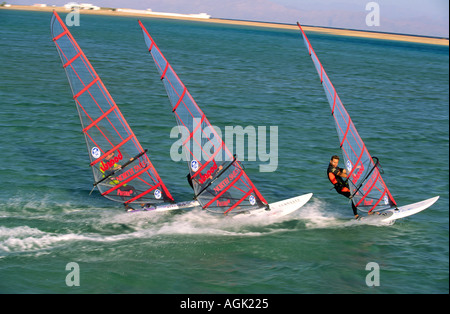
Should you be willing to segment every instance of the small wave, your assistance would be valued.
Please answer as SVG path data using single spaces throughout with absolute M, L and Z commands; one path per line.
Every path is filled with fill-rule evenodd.
M 261 218 L 251 217 L 245 220 L 239 220 L 212 214 L 205 212 L 200 209 L 194 209 L 189 211 L 178 213 L 153 213 L 149 212 L 129 213 L 125 213 L 107 218 L 108 223 L 124 223 L 134 228 L 139 232 L 139 236 L 148 237 L 154 235 L 199 235 L 203 234 L 207 235 L 228 236 L 260 236 L 275 232 L 279 232 L 284 230 L 277 228 L 267 228 L 272 222 L 267 220 L 263 221 Z
M 27 219 L 33 223 L 44 219 L 59 227 L 60 231 L 46 232 L 34 227 L 27 226 L 5 227 L 0 225 L 0 257 L 6 253 L 17 253 L 47 250 L 63 246 L 69 243 L 84 241 L 92 241 L 101 243 L 121 241 L 138 238 L 146 239 L 168 235 L 195 235 L 245 237 L 257 237 L 304 229 L 343 228 L 370 224 L 380 225 L 380 222 L 358 221 L 343 217 L 331 210 L 329 204 L 322 200 L 315 198 L 299 210 L 289 215 L 277 219 L 266 217 L 250 216 L 243 219 L 233 219 L 229 217 L 216 216 L 199 209 L 184 211 L 159 213 L 153 212 L 142 212 L 134 213 L 118 212 L 113 210 L 97 209 L 84 210 L 70 206 L 60 208 L 57 214 L 44 214 L 40 212 L 36 213 Z
M 237 224 L 229 219 L 215 217 L 201 211 L 197 212 L 187 212 L 175 215 L 163 213 L 127 213 L 113 214 L 102 211 L 99 215 L 84 217 L 77 223 L 69 229 L 65 227 L 65 233 L 57 232 L 46 232 L 34 227 L 26 226 L 8 227 L 0 226 L 0 258 L 4 255 L 14 253 L 39 252 L 65 246 L 74 242 L 97 242 L 101 243 L 114 242 L 135 239 L 146 239 L 168 235 L 200 235 L 223 236 L 260 236 L 283 231 L 283 229 L 271 228 L 245 227 L 241 224 Z M 90 224 L 89 231 L 72 232 L 78 226 Z M 126 230 L 116 226 L 127 226 Z M 58 224 L 54 216 L 52 221 Z
M 54 246 L 55 243 L 66 242 L 77 237 L 78 236 L 74 234 L 58 235 L 44 232 L 36 228 L 33 228 L 26 226 L 13 227 L 15 228 L 0 227 L 0 251 L 9 252 L 24 252 L 40 250 Z
M 136 234 L 124 234 L 104 236 L 97 234 L 81 234 L 69 233 L 61 234 L 42 231 L 36 228 L 33 228 L 26 226 L 13 227 L 15 228 L 0 227 L 0 256 L 4 253 L 17 253 L 41 251 L 66 245 L 74 241 L 114 242 L 133 237 L 136 237 Z
M 303 222 L 307 230 L 308 229 L 341 228 L 354 227 L 363 225 L 382 226 L 392 225 L 394 222 L 384 222 L 374 219 L 365 219 L 359 220 L 353 219 L 353 216 L 346 217 L 340 214 L 338 210 L 334 211 L 332 207 L 325 201 L 315 198 L 297 212 L 295 214 L 296 219 Z
M 339 226 L 343 222 L 339 218 L 338 214 L 329 210 L 329 207 L 326 202 L 317 198 L 314 198 L 300 210 L 295 214 L 296 219 L 303 221 L 307 229 L 333 228 Z

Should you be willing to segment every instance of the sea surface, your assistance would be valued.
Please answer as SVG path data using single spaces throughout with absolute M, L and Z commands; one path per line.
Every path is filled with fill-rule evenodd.
M 273 202 L 311 192 L 315 195 L 302 209 L 280 220 L 254 219 L 236 221 L 209 215 L 200 210 L 160 213 L 126 213 L 121 205 L 102 198 L 96 189 L 90 196 L 93 180 L 83 135 L 70 89 L 50 32 L 51 13 L 0 10 L 0 179 L 0 293 L 76 293 L 225 294 L 412 293 L 449 293 L 449 47 L 308 33 L 310 41 L 372 155 L 379 157 L 384 171 L 384 179 L 398 204 L 404 205 L 440 195 L 439 201 L 427 210 L 391 225 L 354 223 L 349 201 L 335 192 L 325 175 L 330 155 L 341 154 L 329 107 L 314 66 L 305 48 L 299 31 L 284 30 L 149 18 L 141 19 L 212 124 L 224 131 L 226 126 L 266 127 L 268 142 L 270 126 L 278 128 L 276 171 L 262 173 L 259 166 L 270 163 L 260 153 L 254 161 L 246 150 L 241 158 L 251 179 L 267 200 Z M 176 139 L 169 134 L 176 124 L 166 93 L 147 50 L 136 18 L 80 15 L 79 25 L 70 29 L 113 97 L 172 194 L 179 201 L 192 199 L 192 191 L 186 181 L 187 167 L 184 161 L 174 161 L 169 152 Z

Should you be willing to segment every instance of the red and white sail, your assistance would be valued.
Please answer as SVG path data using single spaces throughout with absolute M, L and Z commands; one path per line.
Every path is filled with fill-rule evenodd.
M 226 214 L 247 211 L 268 206 L 266 201 L 248 177 L 239 161 L 229 151 L 220 137 L 211 125 L 205 115 L 164 56 L 142 23 L 139 21 L 149 52 L 152 56 L 171 103 L 173 112 L 176 118 L 180 131 L 183 135 L 182 140 L 183 149 L 185 153 L 194 190 L 197 199 L 203 208 L 213 212 Z
M 51 22 L 51 29 L 53 40 L 57 48 L 71 88 L 82 126 L 82 131 L 85 137 L 95 184 L 102 195 L 114 201 L 125 203 L 156 204 L 174 200 L 162 181 L 141 145 L 98 75 L 85 55 L 58 14 L 54 10 Z
M 297 23 L 302 33 L 304 42 L 314 64 L 319 76 L 330 106 L 339 138 L 340 146 L 342 150 L 345 164 L 347 170 L 349 186 L 353 196 L 352 200 L 356 207 L 363 211 L 377 211 L 389 208 L 396 207 L 396 203 L 383 180 L 381 176 L 379 163 L 376 157 L 372 158 L 364 143 L 358 133 L 349 115 L 317 56 L 300 24 Z

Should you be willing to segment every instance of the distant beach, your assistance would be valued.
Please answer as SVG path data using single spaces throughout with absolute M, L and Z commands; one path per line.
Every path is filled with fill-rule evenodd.
M 388 40 L 411 42 L 438 45 L 449 46 L 449 39 L 447 38 L 421 36 L 379 32 L 375 32 L 325 27 L 307 26 L 302 26 L 305 31 L 316 32 L 335 35 L 370 38 Z M 164 15 L 159 15 L 148 13 L 124 12 L 111 9 L 102 9 L 98 10 L 81 10 L 80 14 L 112 15 L 110 16 L 127 16 L 146 17 L 191 20 L 208 23 L 216 23 L 260 27 L 295 30 L 298 30 L 297 25 L 280 23 L 262 22 L 213 18 L 203 18 L 187 17 Z M 8 7 L 0 7 L 0 9 L 19 10 L 44 11 L 50 12 L 54 10 L 63 13 L 68 13 L 69 11 L 63 7 L 59 7 L 49 6 L 45 7 L 16 5 L 11 5 Z

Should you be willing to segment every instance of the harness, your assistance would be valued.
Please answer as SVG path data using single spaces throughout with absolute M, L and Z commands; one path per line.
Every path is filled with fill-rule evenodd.
M 327 177 L 329 180 L 334 186 L 334 187 L 338 193 L 339 192 L 345 187 L 349 188 L 348 184 L 349 183 L 345 181 L 337 174 L 344 169 L 342 169 L 338 167 L 333 167 L 330 163 L 327 170 Z M 330 177 L 330 173 L 332 174 Z

